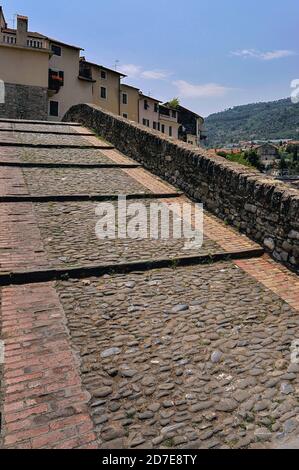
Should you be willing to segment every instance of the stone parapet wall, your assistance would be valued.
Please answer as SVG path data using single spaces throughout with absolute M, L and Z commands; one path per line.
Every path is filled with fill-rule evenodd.
M 173 140 L 143 126 L 107 112 L 94 105 L 83 104 L 72 107 L 64 117 L 64 121 L 75 121 L 95 130 L 97 134 L 111 143 L 121 152 L 139 162 L 147 169 L 184 191 L 191 198 L 203 202 L 206 208 L 222 219 L 265 247 L 275 259 L 299 270 L 299 191 L 247 167 L 225 160 L 221 157 L 208 155 L 204 149 L 195 149 L 184 142 Z
M 15 119 L 24 119 L 47 120 L 48 116 L 48 104 L 47 89 L 42 87 L 5 83 L 5 102 L 0 104 L 0 118 Z

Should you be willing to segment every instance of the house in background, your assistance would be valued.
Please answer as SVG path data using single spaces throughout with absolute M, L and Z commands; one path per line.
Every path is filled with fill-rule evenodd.
M 257 154 L 260 158 L 261 162 L 264 166 L 269 166 L 273 164 L 274 162 L 280 158 L 279 149 L 277 146 L 270 143 L 263 143 L 265 144 L 255 146 L 254 149 L 255 149 Z
M 1 6 L 0 8 L 0 78 L 4 83 L 4 103 L 0 103 L 0 117 L 5 118 L 19 118 L 28 119 L 32 118 L 44 120 L 48 118 L 48 86 L 49 60 L 51 56 L 49 41 L 37 33 L 28 32 L 28 17 L 17 15 L 17 29 L 12 29 L 8 28 Z
M 178 139 L 178 133 L 180 125 L 178 122 L 178 112 L 176 108 L 173 108 L 168 105 L 169 104 L 159 105 L 159 115 L 160 131 L 165 134 L 176 139 Z
M 80 80 L 85 79 L 90 80 L 92 89 L 92 97 L 91 102 L 101 107 L 106 110 L 119 115 L 120 113 L 120 102 L 121 84 L 120 80 L 125 77 L 125 75 L 109 68 L 85 60 L 85 57 L 80 57 L 79 68 L 80 71 L 79 76 Z
M 120 99 L 120 115 L 132 121 L 139 122 L 139 108 L 140 90 L 137 88 L 123 83 L 121 84 Z
M 53 39 L 49 39 L 49 43 L 51 55 L 49 62 L 49 89 L 48 93 L 49 101 L 49 120 L 61 120 L 70 107 L 76 104 L 83 103 L 88 103 L 92 102 L 92 90 L 91 83 L 81 80 L 79 76 L 79 60 L 81 48 L 60 42 Z
M 205 140 L 207 136 L 204 127 L 204 118 L 192 111 L 178 104 L 177 108 L 178 114 L 178 123 L 180 124 L 178 136 L 180 140 L 182 140 L 192 145 L 199 146 L 202 140 Z
M 174 107 L 144 94 L 136 87 L 120 83 L 125 75 L 117 71 L 89 61 L 80 56 L 81 48 L 46 36 L 40 33 L 28 31 L 28 17 L 17 15 L 17 29 L 8 28 L 2 8 L 0 6 L 0 76 L 1 92 L 0 117 L 11 118 L 49 120 L 60 121 L 72 105 L 83 103 L 93 103 L 108 111 L 144 125 L 175 139 L 180 138 L 193 145 L 197 145 L 203 137 L 203 118 L 182 106 Z
M 150 96 L 146 96 L 141 91 L 139 94 L 139 122 L 145 126 L 149 127 L 155 130 L 160 130 L 159 117 L 159 104 L 162 102 Z

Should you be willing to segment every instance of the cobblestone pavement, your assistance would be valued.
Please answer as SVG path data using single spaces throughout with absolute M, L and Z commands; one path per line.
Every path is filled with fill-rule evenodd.
M 83 382 L 92 396 L 91 405 L 93 418 L 101 445 L 111 447 L 111 440 L 118 439 L 113 445 L 153 447 L 157 446 L 246 447 L 260 438 L 267 441 L 274 434 L 299 425 L 295 418 L 298 414 L 298 367 L 291 366 L 288 359 L 291 340 L 299 335 L 299 327 L 296 312 L 275 295 L 266 290 L 241 270 L 229 263 L 212 266 L 159 270 L 122 276 L 107 276 L 103 279 L 75 280 L 57 283 L 57 288 L 65 310 L 74 344 L 80 353 Z
M 76 135 L 66 136 L 68 135 L 60 135 L 34 134 L 18 132 L 18 133 L 5 132 L 1 132 L 0 138 L 2 142 L 8 142 L 38 145 L 36 144 L 49 145 L 89 145 L 89 142 L 85 138 L 80 136 L 80 134 Z M 99 142 L 98 145 L 102 145 Z
M 201 254 L 246 252 L 247 259 L 217 262 L 189 267 L 172 267 L 78 279 L 68 277 L 50 282 L 32 283 L 30 278 L 22 285 L 1 285 L 0 290 L 0 339 L 5 345 L 5 360 L 0 372 L 1 447 L 12 448 L 251 448 L 288 446 L 299 439 L 299 366 L 291 355 L 295 340 L 299 339 L 299 278 L 266 256 L 248 259 L 249 253 L 258 246 L 205 211 L 204 218 L 204 244 L 200 251 L 183 250 L 182 240 L 97 240 L 95 233 L 97 219 L 94 202 L 0 202 L 0 274 L 18 271 L 117 263 Z M 94 169 L 22 168 L 0 166 L 0 196 L 48 194 L 56 195 L 77 194 L 168 193 L 176 190 L 142 169 Z M 115 150 L 25 148 L 1 147 L 1 143 L 16 138 L 25 142 L 52 145 L 62 141 L 68 145 L 102 145 L 95 137 L 0 132 L 0 162 L 93 163 L 133 163 Z M 75 126 L 0 122 L 0 128 L 77 133 L 87 132 L 83 127 Z M 159 200 L 164 204 L 188 202 L 186 197 Z
M 42 149 L 11 147 L 1 150 L 0 161 L 13 162 L 48 163 L 82 163 L 91 164 L 114 163 L 111 159 L 103 154 L 101 150 L 95 149 L 96 150 L 90 149 Z
M 184 250 L 184 240 L 172 238 L 163 240 L 121 238 L 115 239 L 112 244 L 110 239 L 98 239 L 95 232 L 95 228 L 99 218 L 96 214 L 97 203 L 80 202 L 60 203 L 38 204 L 35 205 L 39 228 L 41 233 L 48 259 L 52 266 L 59 267 L 69 265 L 84 265 L 89 264 L 116 263 L 143 260 L 153 260 L 159 258 L 170 258 L 182 256 L 205 255 L 223 251 L 216 243 L 205 237 L 202 249 Z M 144 202 L 149 211 L 149 204 L 156 201 L 149 201 Z M 138 200 L 133 200 L 129 202 L 135 204 Z M 112 203 L 116 210 L 117 203 Z
M 122 194 L 149 193 L 150 191 L 130 177 L 118 169 L 85 169 L 82 176 L 82 169 L 77 168 L 69 169 L 57 169 L 32 168 L 23 170 L 25 181 L 31 195 L 55 195 L 59 194 L 63 195 L 78 194 Z
M 0 122 L 0 129 L 3 129 L 19 131 L 26 130 L 24 131 L 45 132 L 52 132 L 57 133 L 59 132 L 64 133 L 68 132 L 69 133 L 77 132 L 80 133 L 80 128 L 74 127 L 70 125 L 59 125 L 49 126 L 49 124 L 38 124 L 16 123 L 8 123 Z M 88 129 L 84 129 L 84 133 L 91 133 Z

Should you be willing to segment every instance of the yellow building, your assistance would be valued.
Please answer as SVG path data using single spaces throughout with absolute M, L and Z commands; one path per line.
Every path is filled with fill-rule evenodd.
M 140 92 L 138 88 L 125 84 L 121 84 L 120 107 L 120 115 L 132 121 L 139 122 L 139 106 Z
M 125 75 L 116 71 L 100 65 L 86 61 L 84 57 L 80 57 L 80 68 L 79 79 L 88 80 L 92 83 L 92 102 L 106 110 L 119 115 L 120 113 L 120 100 L 121 86 L 120 81 Z
M 0 79 L 4 89 L 4 102 L 0 104 L 0 117 L 30 119 L 35 117 L 37 119 L 47 119 L 48 101 L 48 68 L 50 53 L 49 42 L 42 37 L 37 33 L 32 33 L 28 32 L 28 18 L 23 16 L 17 16 L 17 30 L 13 30 L 7 27 L 2 9 L 0 6 Z

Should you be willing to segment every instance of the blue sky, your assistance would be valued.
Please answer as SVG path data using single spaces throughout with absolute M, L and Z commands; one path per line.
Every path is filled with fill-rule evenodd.
M 128 73 L 127 83 L 141 88 L 144 92 L 164 101 L 178 95 L 182 104 L 205 116 L 239 104 L 278 99 L 291 95 L 290 82 L 299 77 L 299 45 L 298 38 L 299 0 L 207 0 L 89 0 L 81 1 L 52 0 L 46 3 L 39 0 L 0 0 L 10 25 L 15 12 L 30 16 L 30 31 L 38 31 L 55 38 L 84 47 L 86 58 L 112 68 L 118 59 L 118 69 Z

